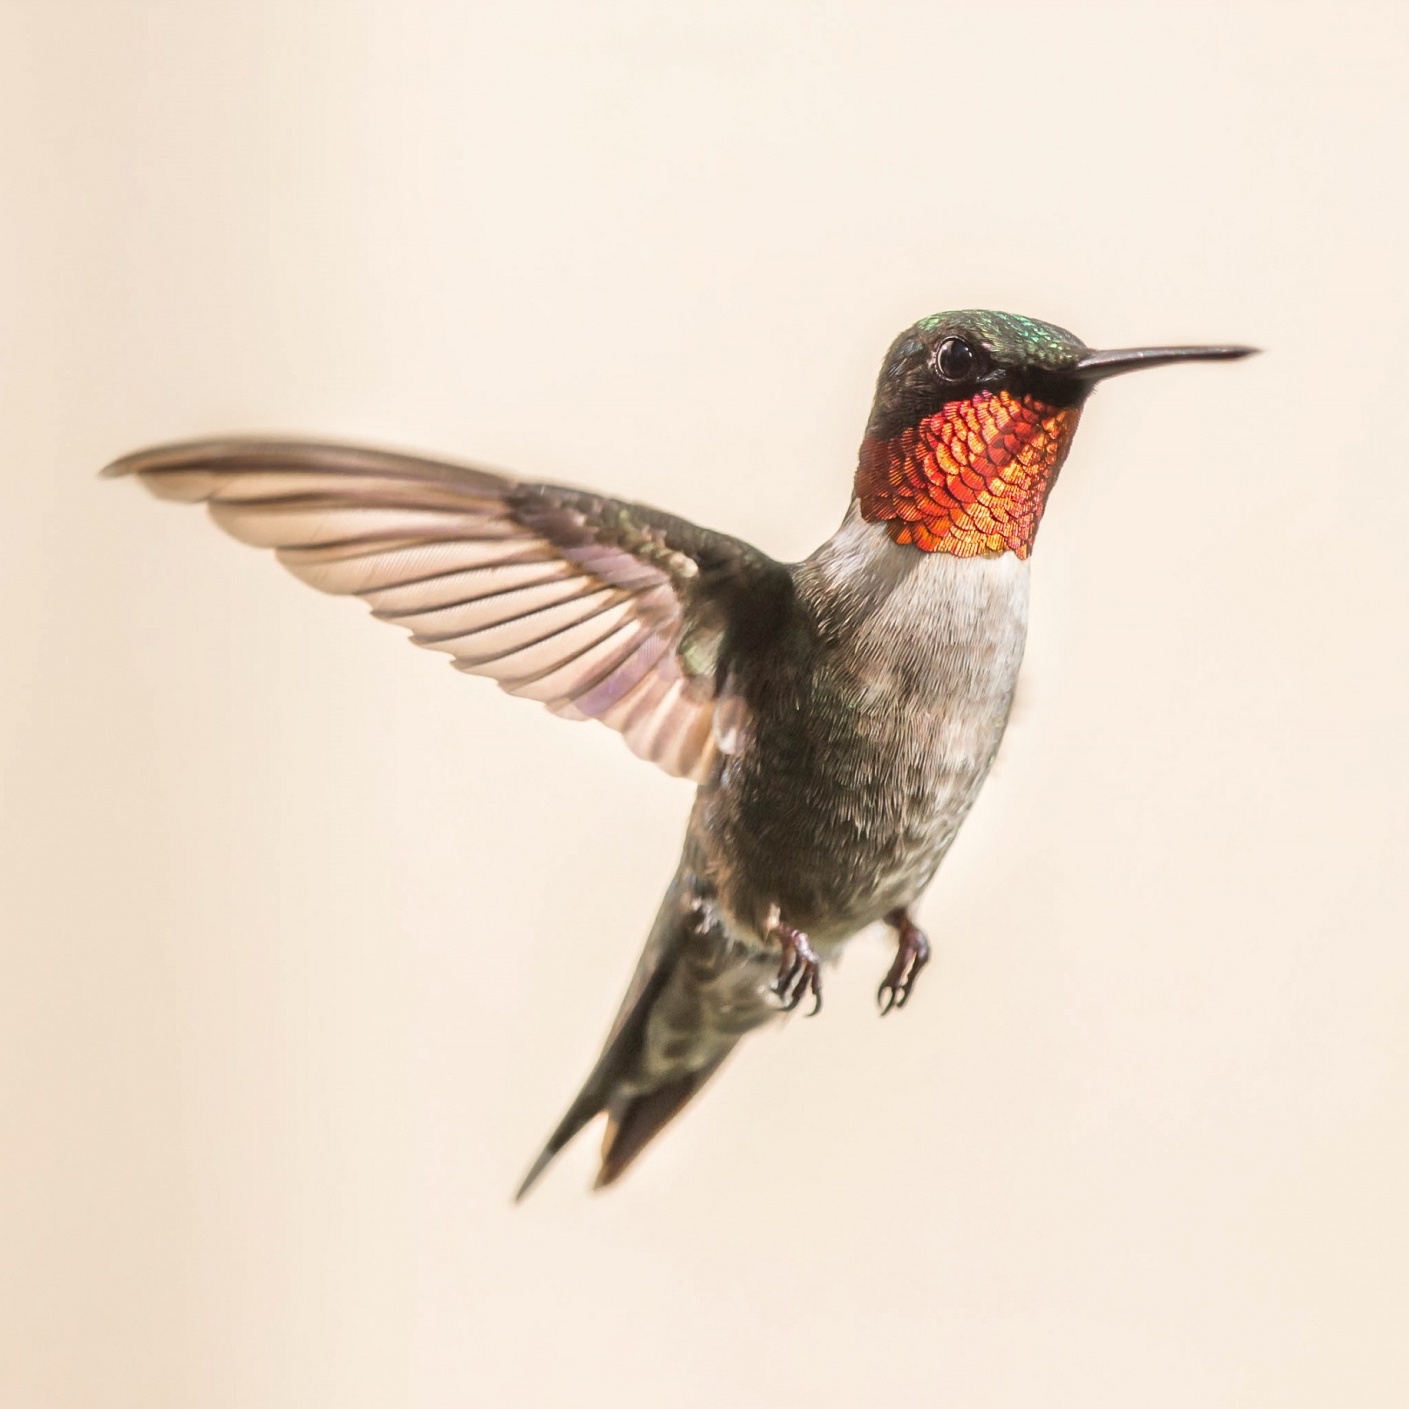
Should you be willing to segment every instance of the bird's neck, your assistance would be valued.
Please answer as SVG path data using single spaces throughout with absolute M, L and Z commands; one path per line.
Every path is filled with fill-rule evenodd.
M 1027 395 L 986 391 L 967 400 L 952 402 L 917 423 L 883 438 L 869 433 L 861 447 L 854 488 L 863 518 L 884 525 L 894 543 L 961 557 L 996 557 L 1010 551 L 1022 559 L 1029 556 L 1046 501 L 1066 455 L 1081 411 L 1077 406 L 1055 407 Z
M 792 571 L 804 611 L 815 623 L 819 639 L 832 649 L 852 656 L 935 662 L 940 673 L 954 675 L 956 658 L 976 663 L 987 660 L 995 649 L 1013 647 L 1018 653 L 1010 663 L 1014 672 L 1026 629 L 1029 563 L 1012 553 L 963 559 L 951 554 L 921 552 L 893 541 L 884 524 L 865 521 L 855 499 L 838 531 Z

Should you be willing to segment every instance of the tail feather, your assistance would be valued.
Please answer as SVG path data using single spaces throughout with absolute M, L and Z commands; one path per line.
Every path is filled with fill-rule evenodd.
M 759 979 L 769 972 L 766 964 L 760 971 L 717 930 L 702 925 L 685 872 L 668 891 L 606 1045 L 585 1084 L 532 1165 L 517 1192 L 515 1201 L 523 1199 L 560 1151 L 601 1112 L 608 1115 L 596 1188 L 612 1184 L 661 1130 L 709 1080 L 744 1033 L 775 1015 L 777 1009 L 765 1000 Z
M 620 1079 L 636 1065 L 644 1042 L 646 1024 L 657 997 L 670 975 L 678 942 L 681 885 L 678 878 L 667 893 L 603 1051 L 579 1093 L 537 1157 L 515 1194 L 515 1202 L 521 1201 L 560 1152 L 595 1117 L 608 1108 Z
M 601 1166 L 593 1188 L 602 1189 L 615 1182 L 646 1146 L 693 1097 L 704 1085 L 723 1061 L 723 1057 L 701 1070 L 689 1073 L 643 1094 L 621 1097 L 610 1102 L 601 1153 Z
M 582 1091 L 540 1152 L 516 1191 L 514 1198 L 516 1203 L 522 1201 L 543 1173 L 561 1151 L 605 1107 L 601 1095 L 589 1084 Z
M 516 1192 L 515 1201 L 521 1201 L 555 1158 L 580 1131 L 611 1104 L 615 1089 L 622 1076 L 635 1065 L 643 1043 L 646 1022 L 657 995 L 669 975 L 669 968 L 658 964 L 643 983 L 634 981 L 602 1054 L 578 1095 L 544 1146 Z

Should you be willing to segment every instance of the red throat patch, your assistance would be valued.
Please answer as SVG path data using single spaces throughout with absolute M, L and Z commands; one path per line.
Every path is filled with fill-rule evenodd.
M 1078 407 L 1056 408 L 1026 396 L 985 392 L 965 401 L 949 403 L 932 416 L 886 440 L 867 438 L 862 444 L 855 485 L 864 519 L 886 524 L 893 541 L 931 552 L 947 552 L 961 557 L 998 556 L 1008 550 L 1025 559 L 1030 553 L 1048 495 L 1067 452 L 1081 411 Z

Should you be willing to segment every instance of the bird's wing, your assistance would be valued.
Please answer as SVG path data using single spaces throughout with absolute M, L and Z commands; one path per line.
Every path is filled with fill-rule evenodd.
M 705 777 L 715 750 L 713 718 L 731 648 L 792 591 L 786 570 L 753 547 L 657 511 L 570 488 L 518 482 L 479 469 L 371 449 L 300 441 L 228 439 L 156 447 L 122 458 L 104 473 L 137 476 L 159 497 L 206 504 L 216 523 L 241 541 L 271 549 L 291 572 L 322 591 L 363 597 L 377 617 L 408 628 L 416 644 L 450 653 L 458 670 L 493 677 L 510 693 L 530 698 L 571 719 L 596 719 L 620 731 L 633 751 L 678 776 Z

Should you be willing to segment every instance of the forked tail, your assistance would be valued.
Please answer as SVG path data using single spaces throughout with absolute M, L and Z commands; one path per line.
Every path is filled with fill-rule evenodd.
M 560 1151 L 598 1114 L 607 1113 L 597 1188 L 613 1184 L 650 1142 L 707 1082 L 742 1036 L 777 1013 L 764 994 L 773 971 L 768 962 L 733 945 L 698 903 L 688 874 L 681 871 L 667 893 L 603 1052 L 581 1090 L 516 1191 L 521 1200 Z

